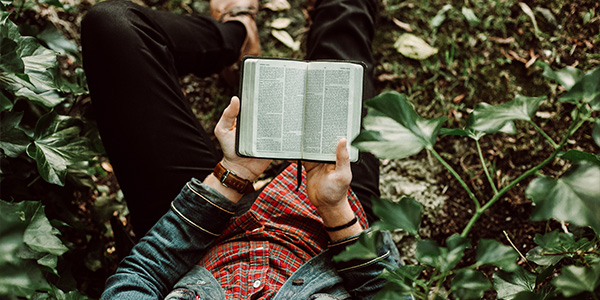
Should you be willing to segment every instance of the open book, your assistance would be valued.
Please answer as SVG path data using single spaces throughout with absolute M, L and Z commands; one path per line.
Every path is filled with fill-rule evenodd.
M 237 126 L 237 135 L 236 152 L 241 156 L 277 159 L 327 161 L 335 161 L 337 144 L 341 137 L 347 138 L 351 161 L 358 160 L 358 150 L 349 144 L 357 136 L 360 130 L 363 90 L 364 64 L 350 61 L 304 61 L 259 57 L 246 57 L 242 62 L 242 70 L 240 91 L 241 106 Z

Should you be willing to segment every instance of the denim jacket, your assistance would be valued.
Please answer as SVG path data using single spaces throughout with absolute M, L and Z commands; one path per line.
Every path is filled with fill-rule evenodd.
M 226 211 L 234 211 L 239 215 L 250 206 L 241 201 L 239 205 L 230 201 L 215 190 L 193 178 L 182 190 L 172 203 L 171 208 L 133 249 L 130 255 L 121 262 L 116 273 L 109 278 L 102 299 L 225 299 L 225 294 L 211 272 L 196 264 L 226 227 L 232 215 Z M 357 235 L 333 243 L 329 248 L 311 259 L 294 272 L 275 295 L 273 300 L 287 299 L 372 299 L 387 281 L 376 277 L 386 268 L 395 268 L 401 264 L 399 253 L 389 233 L 383 232 L 383 241 L 378 250 L 378 257 L 371 260 L 353 260 L 349 262 L 333 262 L 331 258 L 357 239 Z

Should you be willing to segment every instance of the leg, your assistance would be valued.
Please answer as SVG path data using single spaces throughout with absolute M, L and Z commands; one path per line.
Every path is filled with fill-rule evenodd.
M 88 13 L 82 23 L 82 40 L 84 65 L 100 132 L 107 152 L 127 201 L 136 235 L 140 238 L 168 209 L 169 205 L 188 179 L 195 177 L 202 179 L 210 173 L 220 157 L 207 135 L 195 117 L 181 91 L 178 81 L 178 75 L 193 71 L 201 76 L 218 72 L 238 59 L 240 48 L 245 36 L 244 26 L 237 22 L 222 24 L 208 17 L 191 17 L 156 11 L 136 5 L 130 2 L 111 1 L 98 4 Z
M 363 61 L 367 66 L 365 81 L 364 102 L 374 96 L 373 73 L 373 57 L 371 47 L 374 34 L 375 16 L 377 9 L 377 1 L 365 0 L 343 0 L 339 1 L 317 0 L 314 11 L 311 15 L 313 22 L 307 41 L 307 59 L 343 59 Z M 352 164 L 353 178 L 351 185 L 352 189 L 357 195 L 367 214 L 370 223 L 377 219 L 372 210 L 371 197 L 379 197 L 379 161 L 372 154 L 363 152 L 359 161 Z

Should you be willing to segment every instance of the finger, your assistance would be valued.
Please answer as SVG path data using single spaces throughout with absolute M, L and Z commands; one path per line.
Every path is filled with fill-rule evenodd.
M 219 127 L 225 130 L 231 129 L 234 126 L 239 112 L 240 106 L 239 98 L 236 96 L 232 96 L 230 103 L 225 109 L 217 125 Z
M 338 143 L 336 151 L 336 171 L 345 172 L 349 172 L 351 174 L 349 153 L 347 147 L 347 142 L 346 138 L 342 138 Z

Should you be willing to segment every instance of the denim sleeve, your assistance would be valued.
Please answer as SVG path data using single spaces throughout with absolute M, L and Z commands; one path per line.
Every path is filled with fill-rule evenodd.
M 105 290 L 101 298 L 105 300 L 112 299 L 163 299 L 170 291 L 175 283 L 200 260 L 208 248 L 225 228 L 236 210 L 235 204 L 210 187 L 203 184 L 196 179 L 191 179 L 172 203 L 171 208 L 140 241 L 120 264 L 115 274 L 108 278 Z
M 354 259 L 350 261 L 338 262 L 334 261 L 334 265 L 338 273 L 343 279 L 343 284 L 347 291 L 352 295 L 353 299 L 373 299 L 377 293 L 388 281 L 377 277 L 382 273 L 385 268 L 392 269 L 398 268 L 402 263 L 398 250 L 389 232 L 387 231 L 376 231 L 371 234 L 381 235 L 377 239 L 381 241 L 378 244 L 376 258 L 366 260 L 362 259 Z M 355 235 L 339 241 L 334 241 L 330 243 L 330 250 L 336 255 L 343 251 L 346 247 L 352 244 L 358 240 L 359 235 Z

